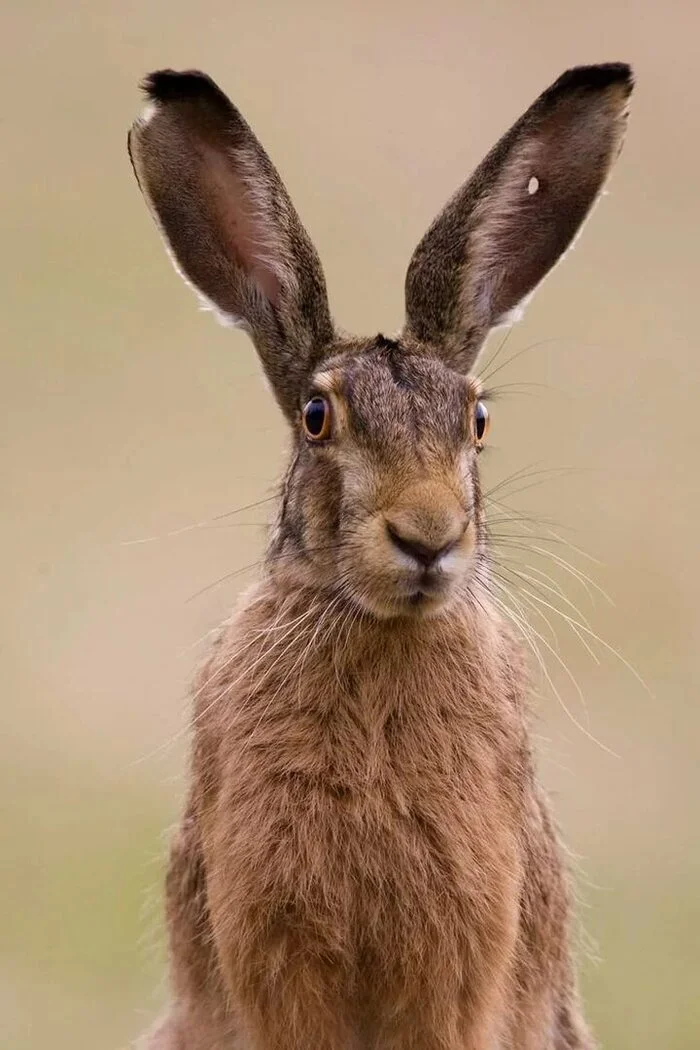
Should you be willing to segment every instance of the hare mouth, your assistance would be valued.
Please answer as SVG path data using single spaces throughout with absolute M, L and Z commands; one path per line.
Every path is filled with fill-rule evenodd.
M 451 578 L 442 573 L 427 571 L 419 577 L 403 596 L 403 600 L 411 611 L 422 612 L 430 610 L 436 610 L 446 603 L 452 594 L 453 588 Z
M 409 617 L 429 617 L 437 614 L 450 605 L 458 589 L 453 578 L 443 574 L 427 573 L 417 578 L 406 579 L 376 588 L 371 586 L 362 589 L 354 596 L 361 606 L 381 619 L 387 619 Z
M 448 582 L 443 578 L 435 577 L 427 574 L 419 581 L 419 585 L 409 594 L 409 602 L 412 604 L 419 604 L 426 599 L 434 599 L 439 598 L 445 594 L 449 589 Z
M 425 591 L 418 590 L 408 598 L 408 603 L 411 607 L 416 608 L 426 604 L 430 597 Z
M 422 590 L 418 590 L 403 599 L 400 615 L 411 617 L 427 617 L 438 614 L 449 604 L 453 595 L 450 588 L 442 588 L 439 592 Z

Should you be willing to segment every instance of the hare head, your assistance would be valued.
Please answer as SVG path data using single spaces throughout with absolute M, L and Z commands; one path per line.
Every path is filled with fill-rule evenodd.
M 268 555 L 268 566 L 294 583 L 335 592 L 377 617 L 438 615 L 484 572 L 485 523 L 476 462 L 488 428 L 488 415 L 473 368 L 488 331 L 513 320 L 532 292 L 571 244 L 603 186 L 622 143 L 633 77 L 624 63 L 571 69 L 546 90 L 494 147 L 474 173 L 444 207 L 415 250 L 406 275 L 406 322 L 396 337 L 348 338 L 333 327 L 320 262 L 274 166 L 239 112 L 204 73 L 161 71 L 146 78 L 147 108 L 130 132 L 129 145 L 135 173 L 177 270 L 222 321 L 249 330 L 269 383 L 292 430 L 292 452 L 278 521 Z

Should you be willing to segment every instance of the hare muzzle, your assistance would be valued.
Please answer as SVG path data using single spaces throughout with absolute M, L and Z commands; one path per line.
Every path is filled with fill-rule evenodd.
M 444 595 L 471 551 L 473 544 L 473 531 L 469 530 L 470 518 L 459 501 L 448 488 L 429 482 L 410 487 L 399 501 L 384 514 L 386 541 L 384 545 L 387 558 L 401 573 L 401 583 L 411 589 L 410 598 L 418 605 L 422 596 L 438 597 Z
M 447 604 L 468 581 L 477 539 L 477 532 L 467 493 L 459 491 L 470 479 L 454 478 L 453 486 L 433 481 L 416 482 L 405 487 L 389 505 L 378 511 L 359 527 L 352 543 L 356 597 L 361 604 L 380 617 L 435 614 Z

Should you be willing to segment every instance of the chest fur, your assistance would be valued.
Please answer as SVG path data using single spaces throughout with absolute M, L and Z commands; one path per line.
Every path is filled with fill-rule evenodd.
M 218 706 L 216 719 L 199 726 L 196 751 L 202 783 L 203 842 L 209 859 L 214 920 L 225 927 L 223 938 L 232 942 L 261 943 L 261 931 L 294 940 L 298 950 L 335 959 L 358 979 L 361 968 L 376 973 L 390 963 L 405 975 L 447 966 L 457 984 L 466 961 L 486 956 L 513 933 L 521 876 L 520 830 L 523 800 L 527 793 L 526 752 L 520 711 L 498 665 L 481 674 L 468 648 L 451 654 L 442 638 L 439 645 L 397 646 L 380 638 L 341 657 L 335 647 L 309 649 L 299 676 L 288 662 L 268 670 L 266 677 L 249 676 L 243 689 L 231 684 L 226 704 Z

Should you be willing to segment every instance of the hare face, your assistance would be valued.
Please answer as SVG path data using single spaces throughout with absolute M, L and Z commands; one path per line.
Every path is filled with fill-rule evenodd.
M 483 543 L 483 526 L 476 463 L 479 446 L 475 418 L 480 393 L 476 381 L 454 372 L 434 357 L 380 336 L 371 343 L 331 356 L 311 379 L 300 414 L 297 441 L 274 548 L 280 559 L 299 560 L 308 583 L 338 591 L 364 610 L 381 617 L 430 615 L 438 612 L 465 589 Z

